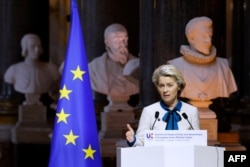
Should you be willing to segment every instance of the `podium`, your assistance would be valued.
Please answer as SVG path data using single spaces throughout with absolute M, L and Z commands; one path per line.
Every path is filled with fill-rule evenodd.
M 224 167 L 224 153 L 225 149 L 224 147 L 204 146 L 180 145 L 182 146 L 151 146 L 129 147 L 123 147 L 117 148 L 117 167 L 141 167 L 139 166 L 148 167 L 156 166 L 159 167 L 185 167 L 183 166 L 192 167 Z

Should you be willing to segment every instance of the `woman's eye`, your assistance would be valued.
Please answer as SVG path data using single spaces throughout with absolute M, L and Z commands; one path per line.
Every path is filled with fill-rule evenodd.
M 159 88 L 164 88 L 166 86 L 163 85 L 159 85 Z

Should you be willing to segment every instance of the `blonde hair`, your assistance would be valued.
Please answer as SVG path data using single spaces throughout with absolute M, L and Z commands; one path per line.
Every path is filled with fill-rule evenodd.
M 180 87 L 179 94 L 180 95 L 184 88 L 185 88 L 186 84 L 180 71 L 173 65 L 167 64 L 163 64 L 165 65 L 162 65 L 155 69 L 155 71 L 153 73 L 152 77 L 152 81 L 156 87 L 158 86 L 159 82 L 159 78 L 162 76 L 167 76 L 175 78 L 176 81 L 179 87 Z

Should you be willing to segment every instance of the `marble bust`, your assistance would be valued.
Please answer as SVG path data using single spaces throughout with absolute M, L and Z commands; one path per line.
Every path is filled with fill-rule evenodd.
M 139 92 L 139 83 L 138 76 L 139 62 L 139 58 L 137 58 L 130 53 L 128 49 L 128 34 L 126 29 L 123 25 L 116 23 L 110 25 L 105 29 L 104 34 L 104 40 L 106 51 L 100 56 L 92 60 L 88 65 L 90 74 L 91 82 L 91 86 L 94 91 L 110 96 L 128 96 L 140 93 Z
M 186 82 L 186 86 L 181 95 L 181 97 L 184 97 L 188 99 L 194 104 L 199 107 L 208 107 L 209 104 L 211 104 L 211 100 L 220 97 L 229 97 L 231 93 L 237 91 L 237 88 L 234 77 L 231 70 L 227 59 L 225 58 L 216 57 L 216 48 L 212 44 L 213 27 L 213 23 L 211 19 L 207 17 L 204 16 L 200 17 L 196 17 L 192 19 L 187 23 L 186 28 L 186 33 L 185 33 L 189 43 L 189 45 L 182 45 L 180 48 L 180 52 L 183 56 L 167 61 L 168 63 L 176 66 L 182 73 Z
M 13 84 L 15 90 L 20 93 L 25 94 L 26 101 L 22 104 L 26 105 L 41 104 L 40 99 L 41 94 L 49 92 L 50 88 L 51 88 L 52 84 L 60 78 L 60 74 L 56 66 L 51 63 L 39 61 L 39 57 L 43 52 L 43 50 L 39 36 L 35 34 L 25 34 L 21 40 L 21 46 L 22 48 L 21 55 L 25 58 L 24 61 L 16 63 L 10 66 L 6 71 L 4 75 L 4 81 L 7 83 Z

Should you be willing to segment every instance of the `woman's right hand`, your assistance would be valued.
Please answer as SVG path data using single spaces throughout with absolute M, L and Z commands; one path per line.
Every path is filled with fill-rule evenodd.
M 128 131 L 126 133 L 126 140 L 131 143 L 132 141 L 133 143 L 134 139 L 135 133 L 133 129 L 130 125 L 131 124 L 127 124 Z

